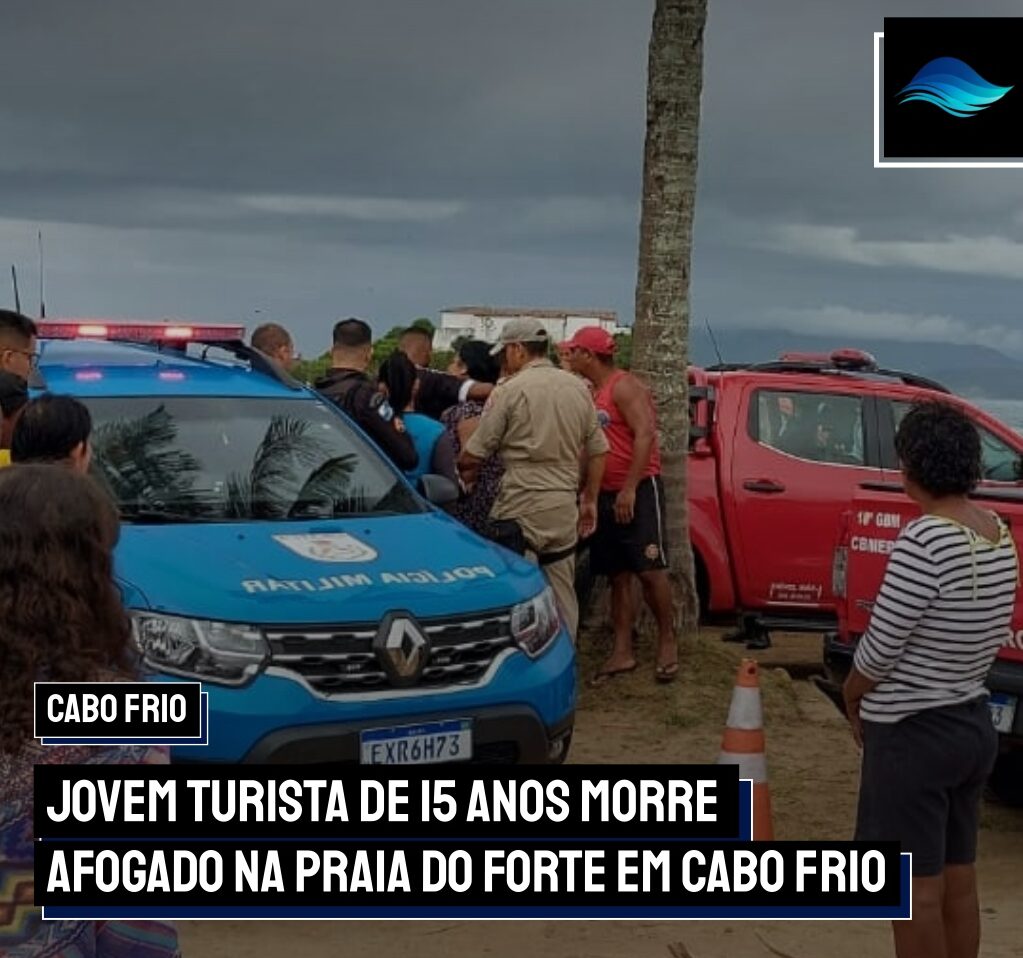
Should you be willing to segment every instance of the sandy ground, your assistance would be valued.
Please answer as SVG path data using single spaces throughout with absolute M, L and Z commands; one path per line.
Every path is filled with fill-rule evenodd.
M 299 958 L 343 955 L 347 958 L 473 956 L 559 958 L 749 958 L 776 955 L 800 958 L 891 956 L 890 926 L 883 922 L 408 922 L 183 922 L 180 929 L 185 958 L 260 958 L 287 954 Z M 818 638 L 805 636 L 776 636 L 773 650 L 753 655 L 761 662 L 770 783 L 777 839 L 832 839 L 850 836 L 858 778 L 858 753 L 838 712 L 805 679 L 821 656 Z M 706 630 L 685 652 L 685 671 L 672 687 L 653 684 L 651 652 L 640 649 L 641 669 L 598 690 L 583 688 L 571 761 L 579 763 L 662 763 L 715 761 L 736 665 L 743 652 Z M 1023 956 L 1023 810 L 988 803 L 984 809 L 979 867 L 983 916 L 983 955 L 992 958 Z M 603 629 L 590 627 L 581 638 L 581 675 L 592 675 L 604 653 Z

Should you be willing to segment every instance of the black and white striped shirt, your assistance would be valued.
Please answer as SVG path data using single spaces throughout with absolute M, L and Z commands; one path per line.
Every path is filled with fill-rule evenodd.
M 1020 570 L 1016 550 L 1009 528 L 999 519 L 1000 537 L 995 544 L 967 527 L 941 517 L 923 516 L 908 523 L 894 546 L 869 625 L 856 650 L 854 664 L 859 672 L 878 683 L 861 701 L 861 718 L 889 724 L 926 709 L 963 703 L 985 695 L 984 682 L 1000 646 L 1007 642 Z

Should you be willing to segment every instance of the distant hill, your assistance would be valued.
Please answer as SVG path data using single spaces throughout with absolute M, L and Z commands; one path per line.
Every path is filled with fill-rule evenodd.
M 869 339 L 850 337 L 808 335 L 777 329 L 736 329 L 724 328 L 713 331 L 724 362 L 759 362 L 778 358 L 785 351 L 827 352 L 843 347 L 862 349 L 872 354 L 882 366 L 919 374 L 937 380 L 956 393 L 970 397 L 1023 399 L 1023 363 L 987 346 Z M 694 362 L 704 366 L 718 361 L 706 328 L 694 325 L 691 332 L 691 349 Z

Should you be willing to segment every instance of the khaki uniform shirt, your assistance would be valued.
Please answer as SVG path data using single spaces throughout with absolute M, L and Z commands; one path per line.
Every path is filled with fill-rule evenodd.
M 550 509 L 568 509 L 574 525 L 580 474 L 580 454 L 584 449 L 590 456 L 606 454 L 609 448 L 587 388 L 579 378 L 543 359 L 533 361 L 493 390 L 476 429 L 466 447 L 467 453 L 482 460 L 498 452 L 506 469 L 492 513 L 494 519 L 518 519 Z

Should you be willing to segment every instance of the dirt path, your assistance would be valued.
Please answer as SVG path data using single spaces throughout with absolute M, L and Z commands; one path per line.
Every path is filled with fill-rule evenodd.
M 189 922 L 180 924 L 185 958 L 267 958 L 283 954 L 299 958 L 380 958 L 444 958 L 448 955 L 551 958 L 681 958 L 687 951 L 692 958 L 768 958 L 774 953 L 799 958 L 854 958 L 892 955 L 889 926 L 883 922 L 450 922 Z M 806 681 L 791 679 L 789 673 L 804 676 L 819 659 L 819 639 L 803 636 L 779 636 L 772 650 L 761 655 L 770 783 L 778 839 L 834 839 L 850 835 L 858 780 L 858 753 L 838 712 Z M 715 761 L 739 651 L 708 632 L 687 654 L 685 672 L 673 686 L 655 686 L 649 652 L 640 661 L 647 666 L 600 689 L 584 688 L 571 760 L 577 763 L 680 763 Z M 1023 810 L 988 804 L 984 810 L 979 864 L 983 915 L 983 955 L 987 958 L 1023 957 Z M 598 639 L 583 637 L 580 668 L 583 679 L 594 672 L 603 653 Z

